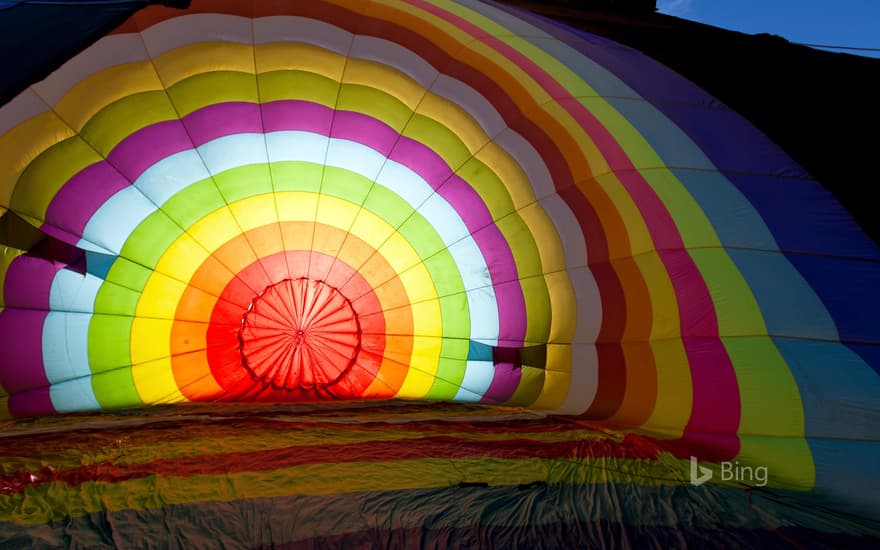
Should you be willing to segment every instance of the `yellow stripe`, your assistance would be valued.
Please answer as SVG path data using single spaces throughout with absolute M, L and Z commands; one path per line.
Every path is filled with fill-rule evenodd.
M 23 122 L 0 137 L 0 205 L 9 208 L 11 204 L 13 193 L 20 177 L 30 163 L 50 147 L 73 136 L 74 131 L 52 112 L 45 112 Z M 42 190 L 32 199 L 23 200 L 23 206 L 30 208 L 39 209 L 39 205 L 46 201 L 41 198 Z M 22 193 L 29 193 L 25 189 Z
M 427 91 L 414 80 L 407 75 L 391 67 L 372 61 L 353 58 L 349 58 L 345 71 L 343 82 L 347 84 L 357 84 L 383 91 L 402 102 L 412 111 L 425 106 Z
M 293 42 L 260 44 L 256 46 L 253 53 L 256 60 L 256 65 L 258 73 L 266 73 L 274 71 L 286 71 L 295 69 L 321 75 L 337 82 L 341 81 L 346 62 L 345 57 L 324 48 L 307 44 Z M 295 63 L 290 62 L 295 59 Z
M 571 386 L 571 371 L 573 367 L 572 349 L 570 345 L 563 345 L 547 344 L 547 353 L 546 368 L 540 395 L 536 401 L 530 405 L 530 408 L 552 411 L 559 408 L 565 401 Z
M 659 255 L 655 252 L 635 256 L 633 259 L 643 276 L 651 301 L 652 320 L 650 337 L 657 370 L 657 399 L 652 413 L 645 425 L 660 428 L 671 438 L 681 437 L 690 417 L 692 405 L 692 383 L 687 355 L 680 337 L 680 320 L 677 299 L 668 273 Z

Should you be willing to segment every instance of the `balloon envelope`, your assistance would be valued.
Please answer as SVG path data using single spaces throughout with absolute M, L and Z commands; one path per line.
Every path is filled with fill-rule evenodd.
M 296 431 L 242 420 L 244 434 L 220 431 L 212 448 L 197 423 L 158 416 L 180 445 L 166 447 L 158 430 L 130 430 L 112 419 L 119 449 L 137 448 L 137 458 L 95 450 L 91 418 L 42 420 L 69 436 L 10 433 L 9 442 L 35 437 L 68 458 L 44 471 L 41 453 L 10 443 L 6 528 L 137 510 L 183 509 L 222 515 L 228 502 L 261 503 L 260 514 L 296 507 L 350 516 L 378 493 L 388 504 L 369 518 L 414 506 L 420 511 L 398 526 L 353 523 L 339 529 L 312 519 L 307 530 L 254 539 L 257 522 L 228 528 L 249 545 L 310 539 L 345 545 L 400 528 L 405 542 L 435 514 L 451 516 L 432 536 L 455 546 L 475 535 L 467 514 L 488 513 L 494 500 L 516 503 L 486 525 L 521 525 L 530 541 L 558 523 L 569 538 L 583 526 L 595 537 L 606 521 L 639 525 L 652 540 L 706 534 L 680 527 L 702 499 L 730 499 L 727 519 L 701 517 L 745 545 L 762 515 L 818 532 L 862 534 L 857 519 L 878 517 L 877 481 L 866 476 L 878 458 L 878 250 L 826 190 L 749 123 L 685 80 L 636 51 L 505 6 L 476 2 L 228 2 L 202 0 L 185 10 L 146 8 L 0 108 L 0 205 L 5 219 L 46 237 L 36 243 L 3 250 L 0 383 L 8 417 L 27 417 L 175 405 L 177 411 L 210 411 L 224 431 L 235 424 L 236 404 L 289 403 Z M 550 519 L 555 510 L 517 511 L 524 496 L 565 500 L 577 519 Z M 848 521 L 794 511 L 788 500 L 829 505 Z M 608 504 L 607 487 L 626 492 L 622 509 L 587 512 L 586 501 Z M 307 423 L 335 411 L 376 428 Z M 678 495 L 687 501 L 662 518 L 643 508 L 645 501 L 670 504 Z M 689 483 L 701 462 L 715 477 L 706 489 Z M 755 487 L 774 492 L 756 511 L 747 503 Z M 153 490 L 147 479 L 181 481 L 179 486 Z M 433 402 L 408 409 L 379 402 Z M 459 497 L 474 501 L 454 512 Z

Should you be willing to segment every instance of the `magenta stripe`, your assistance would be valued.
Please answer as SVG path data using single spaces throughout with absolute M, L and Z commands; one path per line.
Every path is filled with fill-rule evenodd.
M 258 104 L 239 102 L 226 103 L 210 105 L 193 112 L 182 119 L 183 123 L 191 138 L 191 143 L 198 147 L 212 140 L 225 136 L 246 133 L 262 133 L 262 125 L 260 108 Z
M 47 210 L 46 224 L 76 237 L 70 244 L 77 245 L 87 223 L 97 209 L 113 195 L 129 185 L 130 181 L 104 160 L 83 169 L 66 182 L 54 197 Z M 44 232 L 50 233 L 49 228 L 43 227 Z M 57 232 L 52 232 L 53 236 L 58 236 Z M 64 242 L 70 242 L 65 237 Z
M 738 384 L 732 363 L 722 343 L 717 336 L 717 319 L 713 302 L 704 281 L 688 252 L 683 250 L 659 251 L 660 257 L 668 272 L 677 296 L 682 304 L 679 308 L 683 343 L 690 363 L 693 388 L 693 412 L 685 429 L 686 439 L 692 434 L 736 434 L 739 427 L 741 408 L 738 391 Z M 728 446 L 717 450 L 724 452 L 726 461 L 738 453 L 738 438 L 719 438 L 718 442 L 725 442 Z M 687 296 L 684 302 L 682 296 Z
M 3 346 L 3 359 L 0 363 L 0 382 L 7 393 L 12 394 L 31 389 L 49 386 L 43 367 L 42 348 L 43 323 L 49 311 L 7 308 L 0 312 L 0 346 Z
M 289 130 L 295 130 L 306 131 L 329 136 L 333 117 L 333 110 L 324 106 L 301 100 L 286 100 L 262 104 L 264 125 L 266 133 Z
M 10 395 L 7 406 L 12 417 L 21 418 L 52 415 L 56 412 L 51 400 L 50 389 L 47 387 Z
M 43 366 L 42 347 L 43 324 L 48 313 L 51 284 L 61 265 L 45 260 L 24 255 L 17 257 L 9 266 L 4 283 L 5 308 L 0 314 L 0 347 L 3 351 L 3 358 L 0 362 L 0 384 L 10 395 L 28 391 L 8 402 L 12 415 L 21 416 L 40 413 L 54 413 L 50 399 L 46 410 L 47 392 L 27 392 L 34 389 L 48 388 L 48 383 Z
M 51 285 L 56 273 L 63 266 L 50 261 L 29 255 L 22 255 L 15 258 L 8 267 L 3 286 L 3 295 L 6 308 L 15 308 L 39 310 L 48 310 Z
M 387 157 L 391 154 L 395 146 L 402 137 L 399 133 L 389 126 L 367 115 L 350 111 L 339 111 L 334 118 L 332 126 L 332 137 L 359 142 L 372 148 Z
M 180 120 L 172 120 L 154 124 L 141 129 L 129 136 L 116 146 L 107 157 L 107 161 L 131 182 L 135 181 L 145 170 L 160 160 L 174 154 L 191 148 L 192 144 L 187 132 Z

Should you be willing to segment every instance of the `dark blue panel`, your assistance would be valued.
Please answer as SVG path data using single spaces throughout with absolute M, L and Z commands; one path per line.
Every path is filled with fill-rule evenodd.
M 759 212 L 776 240 L 780 249 L 784 251 L 875 259 L 880 259 L 880 248 L 866 235 L 829 191 L 814 180 L 793 179 L 766 175 L 736 174 L 727 174 L 728 179 L 733 182 Z
M 880 345 L 854 344 L 849 344 L 848 347 L 862 358 L 868 365 L 872 367 L 877 374 L 880 375 Z
M 86 266 L 88 273 L 104 280 L 112 265 L 118 257 L 110 255 L 87 251 L 86 254 Z
M 470 339 L 469 346 L 468 360 L 473 361 L 493 361 L 493 347 Z
M 18 55 L 0 55 L 0 72 L 3 76 L 0 86 L 0 105 L 5 104 L 28 86 L 43 79 L 66 61 L 125 21 L 133 13 L 151 3 L 173 4 L 179 7 L 189 6 L 188 0 L 60 0 L 36 3 L 7 1 L 0 3 L 0 46 L 4 52 L 17 52 Z
M 792 254 L 786 254 L 790 261 L 804 276 L 819 296 L 832 316 L 837 327 L 841 340 L 858 343 L 880 343 L 880 323 L 877 316 L 880 311 L 880 266 L 878 262 Z

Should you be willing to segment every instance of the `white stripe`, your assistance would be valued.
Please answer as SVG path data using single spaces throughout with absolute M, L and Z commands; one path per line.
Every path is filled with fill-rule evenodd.
M 554 225 L 557 233 L 561 241 L 565 257 L 565 264 L 568 269 L 588 266 L 588 253 L 583 232 L 577 219 L 572 211 L 562 198 L 555 193 L 540 200 L 540 205 Z
M 589 344 L 572 344 L 572 357 L 571 380 L 566 399 L 561 406 L 552 412 L 559 414 L 568 414 L 579 415 L 585 413 L 595 399 L 598 387 L 598 357 L 595 345 Z
M 222 42 L 248 44 L 252 44 L 252 20 L 248 18 L 225 14 L 187 14 L 160 22 L 142 31 L 141 35 L 151 56 L 155 58 L 175 49 L 192 44 L 207 42 Z M 222 59 L 217 61 L 222 64 Z
M 370 36 L 358 35 L 354 40 L 351 50 L 351 58 L 373 61 L 393 68 L 409 76 L 425 89 L 430 87 L 439 74 L 437 70 L 425 60 L 410 50 L 390 41 Z
M 111 67 L 132 63 L 149 60 L 149 56 L 145 49 L 143 43 L 137 34 L 106 35 L 93 45 L 68 61 L 44 80 L 34 85 L 33 89 L 48 103 L 53 106 L 68 92 L 79 83 L 92 75 Z
M 11 101 L 0 107 L 0 136 L 6 133 L 25 121 L 48 111 L 48 107 L 42 99 L 31 89 L 27 89 Z
M 349 50 L 353 35 L 345 30 L 325 22 L 298 16 L 273 16 L 254 19 L 253 23 L 254 33 L 254 43 L 259 44 L 278 42 L 294 42 L 312 44 L 345 56 Z
M 598 337 L 602 322 L 603 315 L 601 299 L 597 284 L 588 266 L 569 270 L 572 287 L 576 294 L 577 321 L 573 343 L 595 343 Z

